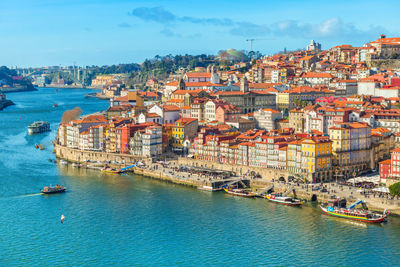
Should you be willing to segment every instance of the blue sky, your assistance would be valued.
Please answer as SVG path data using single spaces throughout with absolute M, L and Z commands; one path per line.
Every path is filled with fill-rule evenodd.
M 379 2 L 366 0 L 360 1 L 285 0 L 280 1 L 258 0 L 247 1 L 205 0 L 200 1 L 104 0 L 0 0 L 0 65 L 19 66 L 71 65 L 75 63 L 81 65 L 99 65 L 138 62 L 156 55 L 198 53 L 214 54 L 223 49 L 233 48 L 250 50 L 250 45 L 245 39 L 252 38 L 261 39 L 254 42 L 254 49 L 266 54 L 271 54 L 284 48 L 291 49 L 303 48 L 313 39 L 321 43 L 324 49 L 340 44 L 350 44 L 358 46 L 377 38 L 379 34 L 384 33 L 388 36 L 400 36 L 398 13 L 400 2 L 393 0 L 387 0 Z

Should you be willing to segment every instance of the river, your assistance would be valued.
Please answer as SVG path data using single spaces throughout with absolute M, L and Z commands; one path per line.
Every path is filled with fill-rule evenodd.
M 400 265 L 400 219 L 391 217 L 385 225 L 369 225 L 326 216 L 315 206 L 310 204 L 300 208 L 281 206 L 259 199 L 244 199 L 218 193 L 201 192 L 194 189 L 152 180 L 138 176 L 118 175 L 104 175 L 99 172 L 54 164 L 47 160 L 53 158 L 51 142 L 55 136 L 57 126 L 64 111 L 79 106 L 85 114 L 107 109 L 108 101 L 83 97 L 91 90 L 42 88 L 35 92 L 20 92 L 6 95 L 16 104 L 0 112 L 0 266 L 9 266 L 79 266 L 137 265 L 151 266 L 180 265 L 187 266 L 220 265 L 243 266 L 275 265 L 282 266 L 359 266 Z M 51 124 L 53 132 L 32 136 L 27 136 L 27 126 L 35 120 L 48 120 Z M 38 195 L 39 189 L 48 184 L 62 184 L 69 189 L 65 194 L 46 196 Z M 39 142 L 47 148 L 42 151 L 33 148 Z M 61 214 L 65 215 L 64 225 L 59 222 Z M 57 108 L 51 106 L 58 102 Z

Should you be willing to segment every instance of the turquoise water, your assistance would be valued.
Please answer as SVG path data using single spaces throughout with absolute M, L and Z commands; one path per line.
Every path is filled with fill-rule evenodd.
M 90 90 L 62 89 L 57 90 L 49 88 L 34 92 L 9 94 L 8 98 L 18 105 L 0 111 L 0 266 L 33 266 L 80 266 L 137 265 L 152 266 L 169 265 L 196 266 L 209 265 L 256 266 L 261 265 L 298 266 L 359 266 L 400 265 L 400 219 L 391 217 L 386 225 L 368 225 L 325 216 L 315 207 L 310 205 L 302 208 L 296 208 L 277 205 L 261 199 L 246 199 L 229 196 L 222 193 L 209 193 L 135 176 L 117 175 L 104 175 L 99 172 L 58 165 L 47 161 L 52 157 L 50 141 L 55 137 L 55 132 L 32 136 L 27 135 L 27 125 L 36 120 L 46 120 L 51 122 L 52 130 L 56 128 L 64 110 L 79 106 L 86 113 L 107 109 L 107 102 L 95 99 L 85 99 L 84 94 Z M 38 195 L 39 189 L 47 184 L 62 184 L 68 188 L 68 193 L 49 196 Z M 48 149 L 40 151 L 33 148 L 36 143 L 43 143 Z M 66 216 L 64 224 L 59 223 L 61 214 Z M 51 107 L 55 102 L 60 105 L 56 108 Z

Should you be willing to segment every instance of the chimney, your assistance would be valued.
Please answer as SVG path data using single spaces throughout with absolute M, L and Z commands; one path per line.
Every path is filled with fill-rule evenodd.
M 380 35 L 380 39 L 382 39 L 386 38 L 386 35 L 382 34 Z

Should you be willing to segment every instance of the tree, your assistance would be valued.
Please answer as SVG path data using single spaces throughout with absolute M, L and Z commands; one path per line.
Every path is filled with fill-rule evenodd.
M 400 194 L 400 182 L 396 182 L 398 183 L 393 184 L 390 186 L 389 187 L 389 191 L 392 196 L 399 196 Z

